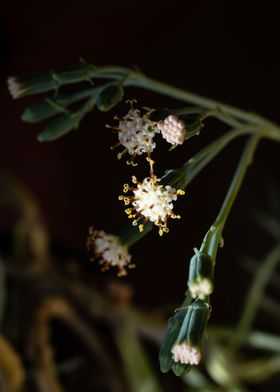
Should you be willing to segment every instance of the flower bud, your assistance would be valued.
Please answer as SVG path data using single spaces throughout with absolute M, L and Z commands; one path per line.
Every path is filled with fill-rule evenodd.
M 210 308 L 209 304 L 199 299 L 197 300 L 187 307 L 187 310 L 183 321 L 176 341 L 171 350 L 173 357 L 173 361 L 177 363 L 178 362 L 182 364 L 189 365 L 196 365 L 200 362 L 201 356 L 201 347 L 204 333 L 207 322 L 210 315 Z
M 63 70 L 57 72 L 49 71 L 27 77 L 9 77 L 7 81 L 9 91 L 13 98 L 19 98 L 24 96 L 56 90 L 61 86 L 80 82 L 85 81 L 89 81 L 94 75 L 96 71 L 96 67 L 89 64 L 79 64 L 74 66 L 68 67 Z
M 100 111 L 105 112 L 110 110 L 119 103 L 122 99 L 124 94 L 123 89 L 119 83 L 111 83 L 106 87 L 102 90 L 97 98 L 96 103 L 97 106 Z
M 159 357 L 161 372 L 168 372 L 171 368 L 175 375 L 181 376 L 188 372 L 192 365 L 198 365 L 201 358 L 201 347 L 206 324 L 210 314 L 210 306 L 205 302 L 201 300 L 196 300 L 196 301 L 177 310 L 176 314 L 169 320 L 167 331 L 161 346 Z

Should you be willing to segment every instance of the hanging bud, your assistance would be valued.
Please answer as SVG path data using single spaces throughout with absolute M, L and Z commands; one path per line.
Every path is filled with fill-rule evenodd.
M 214 288 L 213 281 L 213 263 L 211 257 L 205 253 L 201 253 L 197 252 L 192 258 L 190 262 L 188 282 L 188 285 L 192 298 L 199 298 L 203 299 L 212 293 Z
M 63 85 L 72 84 L 84 81 L 90 81 L 96 72 L 96 67 L 92 65 L 88 64 L 79 64 L 74 66 L 68 67 L 63 70 L 57 72 L 49 71 L 28 77 L 9 77 L 7 81 L 9 91 L 11 95 L 14 99 L 24 96 L 56 90 Z
M 105 112 L 110 110 L 115 106 L 122 100 L 124 92 L 122 86 L 118 83 L 111 83 L 106 87 L 102 90 L 97 98 L 96 103 L 97 106 L 100 111 Z
M 169 320 L 166 334 L 162 343 L 159 356 L 161 372 L 168 372 L 171 368 L 175 375 L 181 376 L 187 373 L 190 369 L 192 365 L 198 365 L 201 358 L 201 347 L 204 333 L 207 321 L 210 315 L 210 306 L 205 302 L 201 300 L 197 300 L 190 304 L 189 301 L 181 308 L 177 310 L 176 314 Z
M 78 114 L 77 113 L 74 113 L 70 114 L 65 114 L 57 118 L 49 123 L 42 132 L 38 135 L 37 140 L 41 142 L 52 141 L 57 139 L 63 136 L 68 133 L 74 129 L 77 129 L 79 124 L 80 118 Z
M 172 356 L 173 361 L 185 365 L 198 365 L 201 359 L 201 347 L 204 333 L 207 322 L 210 315 L 210 308 L 209 304 L 201 300 L 197 300 L 188 306 L 181 328 L 176 341 L 171 350 Z
M 97 97 L 103 87 L 94 87 L 89 89 L 83 90 L 73 94 L 65 95 L 58 95 L 57 97 L 49 98 L 44 98 L 27 107 L 23 113 L 21 117 L 22 120 L 29 123 L 36 123 L 41 121 L 55 116 L 59 114 L 66 113 L 68 112 L 68 107 L 74 103 L 78 102 L 87 98 L 93 97 Z

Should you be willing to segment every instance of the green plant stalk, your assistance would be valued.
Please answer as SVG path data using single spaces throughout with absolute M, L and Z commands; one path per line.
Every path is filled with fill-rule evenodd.
M 272 274 L 280 259 L 280 245 L 276 245 L 269 253 L 263 262 L 259 267 L 251 286 L 245 302 L 241 317 L 235 334 L 232 337 L 230 344 L 231 350 L 235 352 L 239 349 L 246 339 L 250 331 L 257 312 L 260 305 L 262 296 L 264 292 L 266 286 Z
M 127 84 L 134 86 L 140 87 L 165 95 L 190 103 L 196 105 L 209 109 L 215 109 L 220 108 L 224 112 L 234 117 L 244 121 L 258 125 L 267 125 L 269 124 L 275 126 L 272 122 L 256 114 L 245 111 L 230 105 L 192 93 L 170 85 L 161 82 L 147 77 L 142 74 L 135 73 L 130 76 L 127 82 Z
M 222 232 L 226 222 L 229 214 L 234 203 L 248 168 L 252 161 L 254 153 L 260 139 L 260 135 L 256 134 L 251 136 L 250 136 L 240 160 L 236 171 L 231 183 L 224 202 L 216 219 L 206 234 L 202 243 L 201 248 L 201 252 L 207 252 L 213 259 L 215 263 L 217 251 L 219 246 L 223 244 L 222 236 Z
M 161 94 L 195 105 L 208 109 L 212 109 L 216 110 L 218 108 L 223 112 L 240 120 L 257 125 L 265 125 L 271 127 L 279 133 L 280 130 L 278 125 L 267 119 L 254 113 L 243 110 L 231 105 L 225 104 L 219 101 L 204 97 L 167 84 L 148 77 L 140 72 L 134 71 L 127 68 L 114 66 L 116 67 L 108 66 L 110 67 L 101 67 L 95 71 L 94 78 L 113 78 L 118 80 L 123 78 L 125 74 L 128 75 L 124 85 L 129 86 L 138 87 Z

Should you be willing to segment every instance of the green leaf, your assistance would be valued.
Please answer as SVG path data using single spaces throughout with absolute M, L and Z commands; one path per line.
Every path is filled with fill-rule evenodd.
M 63 136 L 68 133 L 74 129 L 77 129 L 79 124 L 80 119 L 80 115 L 79 115 L 75 114 L 66 114 L 61 116 L 54 120 L 46 126 L 44 130 L 38 136 L 38 141 L 42 142 L 55 140 Z
M 23 121 L 30 123 L 36 123 L 62 113 L 67 113 L 67 107 L 74 103 L 89 97 L 96 98 L 101 91 L 102 87 L 94 87 L 94 88 L 83 90 L 77 93 L 68 95 L 62 95 L 52 99 L 50 98 L 45 98 L 41 100 L 26 108 L 24 112 L 21 117 Z
M 111 83 L 101 91 L 98 97 L 97 96 L 96 104 L 99 110 L 105 112 L 110 110 L 119 103 L 122 99 L 124 94 L 123 89 L 119 83 Z
M 73 65 L 68 67 L 60 71 L 52 73 L 52 77 L 56 80 L 57 80 L 60 85 L 71 84 L 80 82 L 85 81 L 90 81 L 94 74 L 98 68 L 99 67 L 97 67 L 90 64 L 81 63 L 83 64 Z
M 26 108 L 21 117 L 22 121 L 30 123 L 36 123 L 41 121 L 52 117 L 58 114 L 66 111 L 65 106 L 66 108 L 65 102 L 61 99 L 54 99 L 54 100 L 46 98 Z

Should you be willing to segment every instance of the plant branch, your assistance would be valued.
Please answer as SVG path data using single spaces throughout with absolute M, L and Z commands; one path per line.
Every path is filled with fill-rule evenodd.
M 222 232 L 232 207 L 239 191 L 244 178 L 247 171 L 248 166 L 251 164 L 254 152 L 259 142 L 260 136 L 256 134 L 250 137 L 245 148 L 241 158 L 227 194 L 223 204 L 217 217 L 215 221 L 208 231 L 205 236 L 200 250 L 207 253 L 212 256 L 214 263 L 219 245 L 222 245 Z

